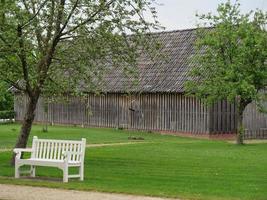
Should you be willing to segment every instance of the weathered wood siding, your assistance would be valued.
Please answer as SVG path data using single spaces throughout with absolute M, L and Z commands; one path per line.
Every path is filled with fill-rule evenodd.
M 267 114 L 258 111 L 255 103 L 250 103 L 246 108 L 244 117 L 243 122 L 244 122 L 245 134 L 245 138 L 252 139 L 258 138 L 259 139 L 266 139 L 267 137 Z M 267 108 L 267 103 L 264 103 L 264 107 Z
M 216 134 L 223 133 L 234 133 L 236 130 L 236 123 L 237 125 L 236 114 L 237 110 L 235 105 L 230 103 L 226 101 L 219 101 L 219 102 L 210 107 L 210 133 Z
M 91 94 L 84 99 L 69 97 L 68 101 L 57 103 L 49 103 L 47 115 L 44 111 L 44 103 L 41 98 L 37 107 L 35 121 L 38 122 L 48 122 L 52 124 L 74 124 L 86 126 L 111 127 L 120 127 L 132 129 L 154 130 L 169 131 L 175 131 L 198 134 L 207 134 L 209 131 L 209 109 L 200 102 L 200 101 L 190 97 L 186 97 L 181 94 L 147 94 L 135 95 L 115 94 L 101 95 L 99 96 Z M 16 120 L 22 120 L 26 105 L 27 100 L 26 97 L 21 97 L 17 96 L 15 103 Z
M 44 102 L 42 98 L 40 99 L 37 107 L 35 121 L 38 122 L 47 122 L 51 124 L 64 124 L 99 127 L 119 127 L 131 129 L 165 131 L 169 131 L 198 134 L 228 134 L 235 133 L 236 129 L 236 106 L 225 101 L 221 101 L 209 108 L 203 105 L 200 101 L 190 97 L 186 97 L 181 94 L 170 93 L 160 94 L 151 94 L 129 95 L 114 93 L 115 94 L 99 95 L 90 94 L 85 98 L 68 97 L 66 101 L 48 104 L 48 113 L 44 112 Z M 245 133 L 245 138 L 267 138 L 267 119 L 266 114 L 261 113 L 256 110 L 256 105 L 253 103 L 246 108 L 244 116 Z M 22 120 L 24 115 L 27 101 L 27 97 L 18 95 L 15 99 L 16 120 Z

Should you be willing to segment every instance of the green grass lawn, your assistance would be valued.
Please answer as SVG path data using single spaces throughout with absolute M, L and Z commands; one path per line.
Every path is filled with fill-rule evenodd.
M 111 129 L 86 129 L 70 127 L 49 127 L 49 133 L 41 133 L 41 126 L 34 126 L 32 135 L 37 135 L 42 138 L 78 139 L 86 136 L 88 143 L 107 143 L 128 142 L 128 135 L 144 137 L 144 141 L 149 143 L 138 143 L 129 145 L 88 148 L 86 152 L 85 166 L 85 181 L 83 182 L 73 179 L 67 184 L 60 182 L 62 174 L 60 170 L 53 168 L 37 168 L 37 176 L 45 177 L 60 178 L 59 181 L 52 180 L 28 179 L 22 179 L 16 180 L 12 178 L 14 174 L 14 169 L 9 165 L 10 153 L 4 152 L 0 153 L 0 183 L 5 183 L 29 185 L 56 187 L 69 189 L 90 190 L 158 196 L 169 197 L 178 197 L 184 199 L 252 199 L 267 200 L 267 144 L 262 143 L 256 144 L 249 144 L 241 146 L 220 141 L 211 141 L 200 139 L 185 138 L 148 133 L 124 131 Z M 19 129 L 19 125 L 0 125 L 0 148 L 8 148 L 13 146 Z
M 31 146 L 32 138 L 33 136 L 37 136 L 40 138 L 45 138 L 68 139 L 80 140 L 82 138 L 87 138 L 87 144 L 117 143 L 130 142 L 128 139 L 129 136 L 145 137 L 146 140 L 144 142 L 162 141 L 166 140 L 167 142 L 171 138 L 176 138 L 173 136 L 167 136 L 163 137 L 159 134 L 153 134 L 145 132 L 135 131 L 125 131 L 108 128 L 90 128 L 70 127 L 56 126 L 48 127 L 48 132 L 46 133 L 42 132 L 42 125 L 34 125 L 29 140 L 29 146 Z M 13 148 L 19 131 L 20 131 L 20 124 L 9 124 L 1 125 L 0 123 L 0 149 L 7 148 Z

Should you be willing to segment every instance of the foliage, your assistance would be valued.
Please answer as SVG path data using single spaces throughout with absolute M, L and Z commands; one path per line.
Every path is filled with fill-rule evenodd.
M 0 111 L 7 110 L 13 110 L 14 101 L 14 97 L 12 93 L 9 90 L 8 92 L 8 88 L 7 84 L 3 83 L 0 83 Z
M 136 63 L 138 56 L 144 49 L 153 56 L 155 47 L 145 35 L 151 29 L 155 29 L 159 28 L 155 9 L 152 4 L 153 0 L 0 0 L 0 79 L 10 84 L 19 91 L 25 93 L 28 97 L 27 107 L 25 111 L 24 123 L 22 123 L 21 132 L 15 147 L 21 148 L 26 146 L 34 117 L 34 113 L 38 100 L 40 96 L 52 97 L 67 93 L 73 95 L 81 95 L 85 92 L 95 92 L 99 90 L 99 86 L 104 75 L 114 68 L 119 68 L 126 74 L 136 78 Z M 145 17 L 149 12 L 153 18 L 151 23 Z
M 267 193 L 267 175 L 266 171 L 267 159 L 266 155 L 267 151 L 267 143 L 257 144 L 247 144 L 243 146 L 239 146 L 223 141 L 212 141 L 201 139 L 186 138 L 142 132 L 131 132 L 119 130 L 102 128 L 86 128 L 54 126 L 49 127 L 49 133 L 42 133 L 42 126 L 37 126 L 33 125 L 33 135 L 37 135 L 41 138 L 68 139 L 79 139 L 86 136 L 88 144 L 99 143 L 97 144 L 124 142 L 124 145 L 120 145 L 100 147 L 93 147 L 87 148 L 85 160 L 85 180 L 82 182 L 74 179 L 67 184 L 63 184 L 59 181 L 41 181 L 25 179 L 13 179 L 14 169 L 8 165 L 9 152 L 0 152 L 0 182 L 14 184 L 42 186 L 54 188 L 60 188 L 80 190 L 88 190 L 109 192 L 126 193 L 141 195 L 159 196 L 168 197 L 175 197 L 179 199 L 218 200 L 262 200 L 266 199 Z M 0 143 L 0 148 L 4 148 L 8 143 L 11 148 L 17 134 L 12 129 L 19 129 L 18 124 L 1 126 L 0 131 L 1 138 Z M 56 179 L 62 177 L 61 171 L 55 168 L 41 167 L 37 167 L 37 177 L 52 177 Z M 144 137 L 145 141 L 128 144 L 128 135 Z
M 232 5 L 229 0 L 227 3 L 221 4 L 217 8 L 218 15 L 207 14 L 201 15 L 198 17 L 206 23 L 210 28 L 199 29 L 198 38 L 196 45 L 196 54 L 192 59 L 193 70 L 191 74 L 195 81 L 187 81 L 186 88 L 188 94 L 193 95 L 204 100 L 209 104 L 214 103 L 220 100 L 226 99 L 231 102 L 237 102 L 239 119 L 239 129 L 242 133 L 242 116 L 245 108 L 251 101 L 256 101 L 259 108 L 262 108 L 261 104 L 265 96 L 261 91 L 264 90 L 267 84 L 267 34 L 266 30 L 267 20 L 267 14 L 260 10 L 252 11 L 246 14 L 241 14 L 240 9 L 240 4 L 237 2 Z
M 13 119 L 15 116 L 15 112 L 13 111 L 0 111 L 0 119 Z
M 145 46 L 149 44 L 143 34 L 153 28 L 158 28 L 157 22 L 150 23 L 145 20 L 142 13 L 146 10 L 150 10 L 153 16 L 156 17 L 156 12 L 149 0 L 113 0 L 107 1 L 103 0 L 93 1 L 77 0 L 73 1 L 57 0 L 49 1 L 45 0 L 31 1 L 14 0 L 8 1 L 2 0 L 2 4 L 0 8 L 0 28 L 0 78 L 5 81 L 11 84 L 19 90 L 24 92 L 30 96 L 39 90 L 44 94 L 44 90 L 51 95 L 58 93 L 73 92 L 80 93 L 82 82 L 83 90 L 96 92 L 99 81 L 102 77 L 104 72 L 112 67 L 120 67 L 128 73 L 132 73 L 134 70 L 135 62 L 138 56 L 137 51 L 143 48 L 150 49 Z M 127 37 L 126 34 L 131 34 L 131 37 Z M 21 85 L 16 82 L 20 80 Z

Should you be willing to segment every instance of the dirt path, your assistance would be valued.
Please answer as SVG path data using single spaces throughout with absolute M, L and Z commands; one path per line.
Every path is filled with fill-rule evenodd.
M 115 143 L 99 144 L 87 144 L 86 147 L 90 148 L 95 147 L 99 147 L 112 146 L 116 146 L 127 145 L 138 144 L 142 144 L 153 143 L 151 142 L 147 142 L 139 141 L 137 142 L 127 142 Z
M 87 144 L 86 147 L 88 148 L 99 147 L 114 146 L 129 145 L 136 144 L 140 144 L 153 143 L 151 142 L 144 142 L 141 141 L 137 142 L 126 142 L 116 143 L 112 143 L 96 144 Z M 0 149 L 0 152 L 12 151 L 12 149 L 4 148 L 2 149 Z
M 267 143 L 267 139 L 247 139 L 249 140 L 244 140 L 244 144 L 256 144 Z M 227 142 L 230 142 L 228 143 L 234 144 L 237 142 L 232 140 Z
M 2 149 L 0 149 L 0 152 L 3 152 L 12 151 L 12 149 L 4 148 Z
M 37 187 L 24 186 L 12 185 L 6 185 L 0 184 L 0 199 L 3 200 L 62 200 L 117 200 L 165 200 L 162 198 L 150 197 L 119 194 L 110 193 L 90 192 L 70 190 L 56 189 Z M 170 200 L 171 199 L 164 199 L 166 200 Z

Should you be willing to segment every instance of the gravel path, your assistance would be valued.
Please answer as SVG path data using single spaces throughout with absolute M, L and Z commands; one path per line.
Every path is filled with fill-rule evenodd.
M 56 189 L 47 188 L 39 187 L 21 186 L 15 185 L 6 185 L 0 184 L 0 199 L 3 200 L 62 200 L 117 200 L 169 200 L 171 199 L 167 199 L 152 197 L 139 196 L 120 194 L 110 193 L 90 192 L 70 190 Z

